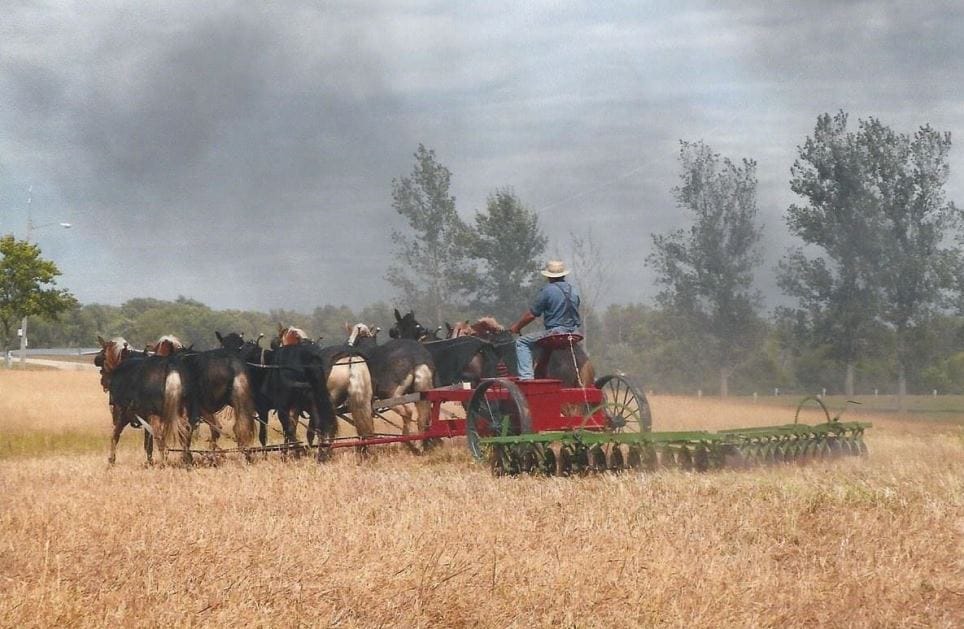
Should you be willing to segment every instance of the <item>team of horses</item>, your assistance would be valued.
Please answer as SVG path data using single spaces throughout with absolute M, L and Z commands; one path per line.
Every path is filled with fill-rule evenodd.
M 215 333 L 219 348 L 199 352 L 168 335 L 139 351 L 123 338 L 99 339 L 101 349 L 94 361 L 101 369 L 101 385 L 108 394 L 113 423 L 109 462 L 114 464 L 119 436 L 127 425 L 145 427 L 144 446 L 149 465 L 152 461 L 155 440 L 165 463 L 170 444 L 177 443 L 183 465 L 192 464 L 191 444 L 193 432 L 201 422 L 209 425 L 211 451 L 216 451 L 223 430 L 218 413 L 229 406 L 234 412 L 233 438 L 241 452 L 249 450 L 256 435 L 263 448 L 267 444 L 269 413 L 276 413 L 285 445 L 299 453 L 298 426 L 304 424 L 308 446 L 319 440 L 316 456 L 322 460 L 331 450 L 327 447 L 337 435 L 339 416 L 351 423 L 361 439 L 374 435 L 374 400 L 382 400 L 401 417 L 403 435 L 426 432 L 431 410 L 429 401 L 404 396 L 434 387 L 516 374 L 514 336 L 491 317 L 446 326 L 446 339 L 438 338 L 441 327 L 431 332 L 417 321 L 412 311 L 403 316 L 395 309 L 395 324 L 389 331 L 390 341 L 378 343 L 378 328 L 364 324 L 346 325 L 346 342 L 323 346 L 298 328 L 279 325 L 278 335 L 262 348 L 263 334 L 252 342 L 241 333 Z M 567 352 L 551 352 L 548 362 L 537 363 L 538 376 L 560 378 L 569 386 L 592 386 L 592 365 L 578 344 L 570 359 Z M 416 454 L 432 444 L 407 442 Z

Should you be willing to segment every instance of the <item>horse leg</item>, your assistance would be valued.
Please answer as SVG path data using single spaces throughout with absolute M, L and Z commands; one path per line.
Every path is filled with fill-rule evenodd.
M 581 349 L 578 355 L 578 361 L 580 379 L 584 387 L 589 387 L 594 386 L 595 380 L 595 373 L 593 364 Z
M 176 432 L 179 438 L 182 449 L 182 455 L 181 459 L 182 463 L 185 467 L 193 467 L 193 456 L 190 450 L 191 446 L 193 427 L 188 417 L 184 414 L 175 426 Z
M 315 429 L 310 433 L 313 437 L 316 431 L 318 435 L 318 445 L 315 456 L 316 461 L 320 463 L 330 458 L 331 452 L 329 446 L 331 429 L 321 424 L 322 417 L 316 401 L 312 399 L 310 405 L 310 418 L 309 425 Z
M 426 365 L 420 365 L 415 370 L 414 379 L 412 390 L 419 393 L 429 390 L 433 387 L 434 375 L 431 369 Z M 417 416 L 418 428 L 420 432 L 426 432 L 429 427 L 431 403 L 427 400 L 421 398 L 415 405 Z
M 402 421 L 402 434 L 405 436 L 411 435 L 412 431 L 413 418 L 412 413 L 412 405 L 406 404 L 397 406 L 392 408 L 400 417 Z M 414 441 L 408 440 L 404 443 L 413 454 L 420 454 L 421 451 Z M 397 391 L 393 397 L 397 397 L 403 394 Z
M 429 390 L 434 386 L 434 375 L 433 370 L 426 365 L 418 365 L 415 370 L 412 391 L 419 393 Z M 431 402 L 425 399 L 421 399 L 414 405 L 417 416 L 417 427 L 419 432 L 424 434 L 429 430 L 431 417 Z M 423 450 L 430 449 L 439 443 L 438 439 L 429 438 L 422 441 Z
M 124 428 L 128 423 L 126 415 L 122 409 L 117 406 L 111 406 L 113 427 L 108 462 L 112 466 L 116 459 L 116 449 L 119 438 Z
M 222 430 L 221 422 L 215 414 L 202 414 L 203 420 L 207 425 L 209 430 L 209 449 L 213 452 L 219 448 L 218 443 Z
M 288 449 L 296 440 L 296 431 L 292 429 L 293 422 L 291 420 L 290 411 L 283 406 L 279 406 L 276 410 L 279 421 L 282 427 L 285 449 L 282 450 L 283 457 L 287 457 L 288 453 Z
M 265 420 L 261 420 L 259 423 L 259 431 L 258 435 L 259 441 L 262 447 L 265 447 L 267 444 L 267 426 Z
M 147 466 L 153 466 L 153 453 L 154 441 L 153 437 L 147 429 L 146 427 L 143 428 L 144 436 L 144 448 L 147 460 Z
M 267 444 L 268 412 L 268 410 L 261 405 L 259 405 L 258 412 L 258 438 L 261 445 L 264 448 Z
M 288 445 L 297 442 L 297 422 L 292 418 L 290 409 L 282 407 L 277 410 L 279 421 L 281 423 L 285 441 Z
M 315 413 L 309 412 L 308 422 L 306 432 L 306 439 L 309 446 L 313 446 L 316 435 L 317 427 L 317 416 Z M 301 417 L 300 411 L 297 417 Z
M 161 455 L 161 465 L 164 466 L 167 464 L 167 446 L 164 431 L 164 424 L 161 417 L 156 415 L 151 415 L 148 420 L 155 435 L 157 445 Z

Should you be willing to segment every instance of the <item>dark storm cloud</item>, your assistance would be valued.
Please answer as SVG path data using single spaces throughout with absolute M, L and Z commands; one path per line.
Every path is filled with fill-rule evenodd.
M 539 213 L 557 255 L 568 254 L 568 233 L 591 228 L 617 264 L 610 300 L 641 300 L 652 296 L 652 280 L 644 266 L 653 233 L 680 227 L 681 216 L 672 199 L 679 139 L 704 140 L 724 155 L 757 159 L 768 263 L 773 265 L 788 244 L 781 215 L 791 198 L 786 184 L 796 145 L 811 131 L 817 114 L 842 108 L 856 117 L 878 116 L 904 132 L 926 122 L 960 135 L 964 111 L 959 93 L 962 15 L 958 4 L 862 2 L 650 3 L 644 8 L 604 8 L 596 3 L 292 2 L 261 3 L 11 4 L 0 22 L 0 231 L 18 230 L 25 224 L 24 189 L 35 185 L 33 211 L 47 221 L 70 211 L 77 224 L 70 237 L 44 232 L 65 271 L 64 282 L 84 301 L 119 302 L 131 297 L 189 295 L 217 307 L 308 308 L 326 302 L 360 305 L 393 294 L 381 278 L 391 259 L 390 232 L 400 224 L 390 207 L 391 180 L 411 171 L 413 150 L 422 141 L 450 168 L 459 209 L 468 219 L 499 186 L 509 186 Z M 961 151 L 955 149 L 949 193 L 961 192 Z M 763 270 L 760 283 L 772 293 L 772 272 Z

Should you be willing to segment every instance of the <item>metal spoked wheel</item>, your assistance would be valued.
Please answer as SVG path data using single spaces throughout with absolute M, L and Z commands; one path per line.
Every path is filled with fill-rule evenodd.
M 485 380 L 477 387 L 468 404 L 466 418 L 466 434 L 469 450 L 476 461 L 484 462 L 485 454 L 480 440 L 485 437 L 508 436 L 532 433 L 531 417 L 527 402 L 517 385 L 506 379 Z
M 602 410 L 607 418 L 608 428 L 613 432 L 650 432 L 652 428 L 652 413 L 645 395 L 623 377 L 618 375 L 607 375 L 596 380 L 595 387 L 603 391 Z

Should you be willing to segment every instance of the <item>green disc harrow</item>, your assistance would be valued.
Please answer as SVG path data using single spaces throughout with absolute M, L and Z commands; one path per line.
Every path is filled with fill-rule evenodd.
M 488 436 L 474 435 L 470 424 L 469 433 L 470 441 L 475 441 L 473 452 L 478 460 L 487 462 L 495 475 L 538 474 L 563 476 L 628 470 L 651 471 L 661 468 L 700 471 L 715 469 L 813 461 L 846 456 L 866 456 L 867 450 L 863 432 L 873 424 L 862 422 L 841 422 L 839 416 L 832 418 L 820 398 L 805 398 L 798 406 L 795 421 L 791 424 L 709 431 L 659 432 L 629 432 L 616 428 L 586 429 L 586 423 L 566 430 L 531 431 L 532 421 L 524 415 L 521 422 L 518 410 L 501 414 L 495 412 L 495 430 Z M 814 425 L 799 423 L 799 413 L 804 404 L 815 400 L 826 414 L 826 422 Z M 626 425 L 625 404 L 621 403 L 617 415 L 605 401 L 593 411 L 606 416 L 606 425 L 617 428 Z M 649 414 L 648 402 L 635 405 Z M 634 388 L 634 395 L 641 396 Z

